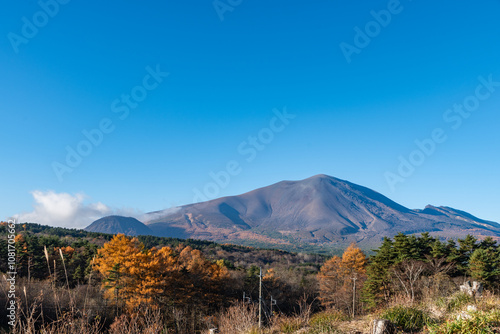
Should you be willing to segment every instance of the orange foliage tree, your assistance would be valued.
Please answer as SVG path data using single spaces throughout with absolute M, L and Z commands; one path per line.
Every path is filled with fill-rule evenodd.
M 129 238 L 121 234 L 115 236 L 98 251 L 98 256 L 94 263 L 94 268 L 103 276 L 103 287 L 105 291 L 105 297 L 118 303 L 123 303 L 130 309 L 145 303 L 154 306 L 166 306 L 178 304 L 214 303 L 219 301 L 224 279 L 228 278 L 229 274 L 226 268 L 218 263 L 214 263 L 206 259 L 199 250 L 181 246 L 175 251 L 168 247 L 147 249 L 135 238 Z
M 135 238 L 131 239 L 122 234 L 113 237 L 113 239 L 98 250 L 98 255 L 94 262 L 94 269 L 98 271 L 103 277 L 103 287 L 105 290 L 105 297 L 115 301 L 115 303 L 123 301 L 129 304 L 135 299 L 134 292 L 136 292 L 139 282 L 139 278 L 136 273 L 143 271 L 140 268 L 144 266 L 145 262 L 141 261 L 149 255 L 145 251 L 141 243 Z
M 325 262 L 318 275 L 320 291 L 320 299 L 323 305 L 328 307 L 332 307 L 345 312 L 352 314 L 354 288 L 354 284 L 356 284 L 356 292 L 354 298 L 358 306 L 360 297 L 359 291 L 361 291 L 362 285 L 366 278 L 367 257 L 354 242 L 344 252 L 342 257 L 335 256 Z

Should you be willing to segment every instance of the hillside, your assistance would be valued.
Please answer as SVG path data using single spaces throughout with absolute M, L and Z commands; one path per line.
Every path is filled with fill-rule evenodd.
M 112 234 L 124 234 L 128 236 L 145 235 L 153 235 L 155 234 L 151 229 L 141 222 L 136 219 L 131 217 L 113 216 L 109 216 L 96 220 L 92 224 L 85 228 L 86 231 L 92 232 L 96 232 Z
M 500 224 L 480 219 L 462 211 L 446 207 L 428 206 L 422 210 L 411 210 L 368 188 L 326 175 L 317 175 L 301 181 L 284 181 L 237 196 L 232 196 L 180 207 L 173 211 L 157 212 L 150 214 L 151 219 L 146 218 L 144 223 L 155 235 L 182 238 L 192 238 L 242 244 L 270 245 L 283 248 L 292 245 L 296 247 L 338 247 L 355 241 L 365 248 L 378 245 L 384 236 L 393 236 L 400 232 L 407 234 L 429 232 L 433 235 L 456 238 L 471 234 L 481 238 L 487 236 L 500 237 Z M 95 231 L 105 231 L 96 223 L 91 225 Z M 112 230 L 105 228 L 107 232 L 116 233 Z

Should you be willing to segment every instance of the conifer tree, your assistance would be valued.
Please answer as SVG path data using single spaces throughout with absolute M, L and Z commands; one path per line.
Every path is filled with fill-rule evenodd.
M 498 260 L 498 254 L 491 249 L 478 248 L 474 251 L 470 257 L 469 264 L 469 273 L 472 277 L 474 279 L 484 283 L 488 286 L 491 287 L 494 282 L 497 281 L 498 275 L 500 275 L 500 264 Z
M 367 279 L 365 282 L 363 289 L 363 298 L 369 309 L 372 308 L 379 304 L 382 301 L 388 301 L 391 293 L 391 285 L 389 275 L 389 270 L 396 260 L 397 256 L 394 247 L 393 241 L 389 238 L 385 237 L 381 245 L 378 250 L 375 250 L 375 255 L 370 258 L 370 263 L 367 268 Z

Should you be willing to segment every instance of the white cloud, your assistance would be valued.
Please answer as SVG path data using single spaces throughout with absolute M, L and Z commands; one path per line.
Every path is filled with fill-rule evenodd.
M 138 216 L 142 214 L 131 210 L 117 209 L 113 209 L 100 202 L 90 203 L 85 203 L 86 196 L 81 193 L 75 194 L 61 193 L 57 193 L 53 191 L 42 191 L 36 190 L 31 192 L 35 203 L 31 212 L 17 214 L 12 217 L 19 223 L 28 222 L 38 223 L 44 225 L 74 228 L 84 228 L 101 217 L 115 214 L 119 215 L 134 216 Z
M 159 211 L 147 213 L 141 215 L 136 217 L 135 218 L 142 222 L 146 224 L 151 221 L 165 216 L 169 214 L 173 214 L 180 210 L 182 208 L 178 207 L 174 207 L 170 208 Z

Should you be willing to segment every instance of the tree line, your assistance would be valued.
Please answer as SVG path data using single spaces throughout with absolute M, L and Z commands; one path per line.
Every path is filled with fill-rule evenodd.
M 399 295 L 413 303 L 428 297 L 447 296 L 457 290 L 459 285 L 468 280 L 480 281 L 487 289 L 498 291 L 500 287 L 500 247 L 493 238 L 487 237 L 480 241 L 475 237 L 470 235 L 456 241 L 452 239 L 443 242 L 440 238 L 432 237 L 427 232 L 417 236 L 400 233 L 393 238 L 384 238 L 379 248 L 374 251 L 374 255 L 367 258 L 361 250 L 354 245 L 347 248 L 342 257 L 335 256 L 324 263 L 318 276 L 320 287 L 320 297 L 324 306 L 333 306 L 350 314 L 366 312 L 388 303 L 394 296 Z M 357 283 L 358 291 L 354 290 Z

